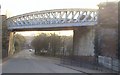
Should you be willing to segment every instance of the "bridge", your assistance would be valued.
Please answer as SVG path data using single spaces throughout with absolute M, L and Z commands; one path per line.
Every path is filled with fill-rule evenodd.
M 61 9 L 49 10 L 32 12 L 7 18 L 7 27 L 9 31 L 9 46 L 8 53 L 9 55 L 13 54 L 14 50 L 14 32 L 19 31 L 30 31 L 37 30 L 35 31 L 48 30 L 54 30 L 52 31 L 59 30 L 73 30 L 74 34 L 73 35 L 73 52 L 75 56 L 83 56 L 86 58 L 90 58 L 88 59 L 90 60 L 84 59 L 88 61 L 95 60 L 95 58 L 97 58 L 98 62 L 108 68 L 112 69 L 116 71 L 119 71 L 119 65 L 120 56 L 118 59 L 117 57 L 117 53 L 119 56 L 120 52 L 118 48 L 119 44 L 117 41 L 119 40 L 119 39 L 117 35 L 119 34 L 115 31 L 118 31 L 118 5 L 115 3 L 111 3 L 107 2 L 109 3 L 99 5 L 99 9 L 83 9 L 79 8 L 75 9 Z M 119 63 L 118 64 L 114 64 L 114 62 L 117 63 Z M 112 45 L 111 43 L 112 41 Z M 100 51 L 100 55 L 99 53 Z M 109 10 L 111 11 L 108 11 Z M 111 36 L 112 35 L 114 36 Z M 113 59 L 114 58 L 116 59 Z
M 58 9 L 52 10 L 38 11 L 24 14 L 8 18 L 7 21 L 8 29 L 11 30 L 27 30 L 31 29 L 50 28 L 63 28 L 83 26 L 92 26 L 97 24 L 97 15 L 98 13 L 96 9 L 81 9 L 77 8 L 79 9 Z
M 93 28 L 91 28 L 95 25 L 97 25 L 98 13 L 97 9 L 82 9 L 76 8 L 78 9 L 58 9 L 52 10 L 38 11 L 24 14 L 11 17 L 7 19 L 7 27 L 10 32 L 9 44 L 9 48 L 8 52 L 11 56 L 13 54 L 15 50 L 14 45 L 14 32 L 19 31 L 33 31 L 50 30 L 54 31 L 57 30 L 73 30 L 74 32 L 74 36 L 76 40 L 74 40 L 74 44 L 75 46 L 77 45 L 77 40 L 79 40 L 79 38 L 76 38 L 82 36 L 85 38 L 86 37 L 92 38 L 94 36 L 90 36 L 86 35 L 88 36 L 83 35 L 84 34 L 86 34 L 86 32 L 91 35 L 92 35 L 93 31 Z M 91 48 L 93 51 L 94 47 L 92 45 L 94 43 L 90 43 L 91 44 L 92 48 Z M 85 45 L 88 50 L 89 46 Z M 94 54 L 92 50 L 92 53 L 88 53 L 93 55 Z M 89 40 L 85 43 L 89 43 L 89 41 L 91 40 Z M 79 33 L 77 30 L 78 30 L 80 29 L 80 31 Z M 92 42 L 95 39 L 91 39 Z M 83 53 L 83 54 L 87 54 L 87 53 Z M 86 38 L 84 41 L 87 40 Z M 80 33 L 81 31 L 82 33 L 83 34 Z M 79 34 L 80 34 L 81 34 L 80 36 Z M 77 48 L 77 47 L 74 47 L 76 48 Z M 78 51 L 77 49 L 76 51 Z M 84 28 L 81 28 L 82 27 Z

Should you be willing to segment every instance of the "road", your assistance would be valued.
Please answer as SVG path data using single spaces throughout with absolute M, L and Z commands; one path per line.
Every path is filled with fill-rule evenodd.
M 34 52 L 30 52 L 29 50 L 24 50 L 16 54 L 12 57 L 6 61 L 2 64 L 2 73 L 81 73 L 81 72 L 68 68 L 61 66 L 60 66 L 55 63 L 59 63 L 59 60 L 55 60 L 55 59 L 50 57 L 36 56 L 32 53 Z

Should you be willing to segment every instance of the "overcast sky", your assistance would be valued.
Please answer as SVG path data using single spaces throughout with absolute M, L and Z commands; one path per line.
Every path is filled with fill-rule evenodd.
M 109 0 L 0 0 L 0 3 L 2 7 L 1 12 L 1 14 L 7 14 L 8 17 L 21 14 L 35 11 L 48 10 L 52 9 L 56 9 L 71 8 L 97 8 L 97 6 L 100 2 L 107 1 L 111 1 Z
M 72 8 L 90 8 L 95 9 L 99 8 L 97 6 L 100 2 L 111 1 L 118 1 L 116 0 L 0 0 L 1 10 L 1 14 L 3 15 L 7 15 L 7 17 L 9 17 L 17 15 L 31 12 L 44 10 L 57 9 Z M 70 34 L 69 35 L 73 34 L 72 31 L 68 31 L 70 32 L 57 32 L 62 35 L 66 35 Z M 30 33 L 28 34 L 28 32 L 23 32 L 25 33 L 21 33 L 21 34 L 25 35 L 32 35 L 37 33 L 35 32 L 29 32 Z

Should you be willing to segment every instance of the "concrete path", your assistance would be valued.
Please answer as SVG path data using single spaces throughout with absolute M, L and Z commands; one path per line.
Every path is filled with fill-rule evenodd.
M 46 57 L 38 56 L 33 55 L 33 52 L 31 52 L 28 50 L 24 50 L 20 52 L 12 57 L 8 60 L 4 62 L 3 61 L 2 68 L 2 73 L 80 73 L 82 72 L 78 71 L 72 69 L 57 65 L 54 63 L 59 63 L 59 60 L 55 60 L 50 57 Z

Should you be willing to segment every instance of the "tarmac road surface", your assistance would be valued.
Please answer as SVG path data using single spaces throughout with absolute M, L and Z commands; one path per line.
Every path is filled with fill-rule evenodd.
M 60 60 L 56 60 L 50 57 L 36 56 L 34 55 L 32 51 L 26 50 L 22 50 L 22 51 L 16 54 L 12 57 L 6 61 L 4 63 L 3 61 L 2 68 L 2 73 L 80 73 L 82 72 L 78 71 L 68 68 L 61 66 L 55 64 L 60 62 L 58 61 Z

